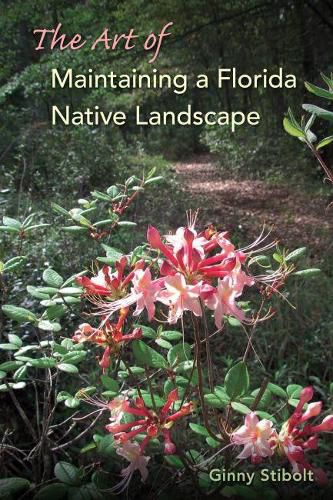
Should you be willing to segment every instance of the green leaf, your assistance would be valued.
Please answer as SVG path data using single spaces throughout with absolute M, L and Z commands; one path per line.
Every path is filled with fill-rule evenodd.
M 38 328 L 45 331 L 59 332 L 61 330 L 61 326 L 59 323 L 47 320 L 40 320 L 38 324 Z
M 215 448 L 219 446 L 220 446 L 220 442 L 214 439 L 210 436 L 206 438 L 206 441 L 209 446 L 213 448 Z
M 20 498 L 21 494 L 30 488 L 30 482 L 26 479 L 19 477 L 11 477 L 4 479 L 0 479 L 0 498 L 5 500 L 16 499 Z
M 152 400 L 151 394 L 141 391 L 142 397 L 142 398 L 144 401 L 146 407 L 150 408 L 154 408 L 154 404 L 155 402 L 155 404 L 157 408 L 161 408 L 164 406 L 165 402 L 163 399 L 158 396 L 159 395 L 154 394 L 154 403 L 153 402 L 153 398 Z
M 97 447 L 95 443 L 93 442 L 91 442 L 89 443 L 82 448 L 81 447 L 80 453 L 83 454 L 96 449 Z
M 297 384 L 291 384 L 287 386 L 286 391 L 289 397 L 291 397 L 295 398 L 299 397 L 300 393 L 301 392 L 303 388 L 301 385 Z
M 77 367 L 71 364 L 67 363 L 59 363 L 58 366 L 59 370 L 66 372 L 66 373 L 77 374 L 79 371 Z
M 333 121 L 333 112 L 328 111 L 320 107 L 310 104 L 303 104 L 302 106 L 304 110 L 310 112 L 308 113 L 313 113 L 321 118 L 329 121 Z
M 50 306 L 47 310 L 47 315 L 48 319 L 52 321 L 52 320 L 61 318 L 66 312 L 67 308 L 64 305 L 60 304 L 55 304 L 57 305 Z
M 331 136 L 329 136 L 319 142 L 316 147 L 317 150 L 322 148 L 326 146 L 332 142 L 333 140 L 333 135 Z
M 209 406 L 216 408 L 224 408 L 227 404 L 227 402 L 222 400 L 215 394 L 205 394 L 204 397 L 205 403 Z
M 8 216 L 3 216 L 3 224 L 6 226 L 19 230 L 23 227 L 22 226 L 21 222 L 13 218 L 7 217 Z
M 88 227 L 74 226 L 68 226 L 64 227 L 61 227 L 62 231 L 72 233 L 86 233 L 89 229 Z
M 114 439 L 112 434 L 108 434 L 108 435 L 102 437 L 98 436 L 99 439 L 96 441 L 97 447 L 98 452 L 104 455 L 113 455 L 115 451 Z M 94 438 L 95 440 L 97 436 L 95 434 Z
M 7 375 L 5 371 L 0 371 L 0 380 L 6 377 L 6 375 Z
M 76 208 L 72 209 L 69 212 L 70 217 L 76 222 L 85 227 L 88 228 L 91 226 L 91 222 L 86 218 L 82 215 L 82 209 Z
M 294 125 L 293 125 L 289 119 L 290 118 L 285 117 L 283 121 L 283 125 L 286 132 L 290 135 L 296 137 L 304 138 L 306 137 L 304 131 L 303 133 L 302 129 L 298 128 Z
M 247 414 L 251 412 L 251 409 L 249 408 L 245 405 L 241 403 L 237 402 L 231 402 L 231 407 L 236 411 L 242 414 Z
M 17 390 L 22 389 L 26 387 L 26 382 L 22 381 L 20 381 L 15 383 L 14 383 L 11 385 L 14 390 Z
M 183 338 L 183 334 L 177 331 L 163 331 L 161 334 L 161 338 L 162 338 L 169 341 L 178 340 L 182 339 Z
M 320 74 L 324 82 L 327 84 L 328 88 L 332 90 L 333 92 L 333 81 L 332 79 L 327 77 L 324 73 L 321 72 Z M 331 76 L 332 78 L 332 75 Z
M 152 339 L 156 339 L 157 335 L 157 334 L 153 328 L 144 325 L 140 325 L 136 324 L 135 327 L 140 328 L 141 328 L 143 337 L 151 338 Z
M 37 288 L 39 287 L 31 286 L 27 286 L 27 292 L 33 297 L 38 299 L 45 300 L 49 299 L 49 295 L 45 293 L 43 293 Z
M 320 274 L 321 272 L 321 270 L 317 268 L 308 268 L 310 269 L 299 270 L 292 274 L 295 276 L 309 277 Z
M 1 364 L 0 365 L 0 370 L 6 372 L 10 371 L 15 370 L 24 364 L 20 361 L 8 361 Z
M 137 225 L 135 222 L 129 221 L 119 221 L 118 224 L 118 226 L 120 226 L 133 227 Z
M 239 327 L 241 326 L 241 322 L 238 319 L 231 316 L 229 316 L 226 318 L 229 325 L 233 327 Z
M 109 195 L 99 191 L 92 191 L 91 194 L 91 196 L 102 201 L 104 201 L 108 202 L 112 201 L 112 197 Z
M 60 391 L 57 395 L 57 399 L 56 397 L 57 402 L 62 402 L 64 401 L 70 397 L 71 397 L 71 394 L 66 391 Z
M 21 366 L 13 375 L 13 379 L 16 381 L 20 381 L 26 378 L 27 370 L 27 366 L 25 365 L 26 366 Z
M 63 362 L 61 363 L 67 363 L 71 364 L 76 365 L 82 361 L 87 356 L 87 352 L 85 350 L 82 350 L 78 351 L 70 352 L 64 355 L 61 361 Z
M 5 232 L 13 233 L 17 233 L 20 231 L 17 229 L 12 227 L 6 226 L 0 226 L 0 231 Z
M 268 388 L 271 392 L 272 394 L 282 398 L 286 398 L 288 397 L 286 392 L 284 389 L 277 385 L 272 383 L 268 383 Z
M 191 360 L 191 348 L 190 344 L 186 343 L 180 343 L 172 347 L 168 353 L 167 358 L 170 365 L 174 365 L 185 361 Z
M 288 400 L 288 404 L 294 407 L 297 407 L 298 403 L 299 403 L 299 399 L 293 398 L 289 398 Z
M 48 286 L 43 286 L 39 287 L 36 287 L 36 289 L 40 292 L 44 294 L 53 295 L 58 293 L 58 288 L 56 288 Z
M 106 375 L 101 375 L 101 381 L 104 387 L 109 391 L 111 391 L 116 394 L 118 393 L 120 389 L 119 384 L 117 381 Z
M 54 483 L 49 485 L 48 485 L 40 489 L 37 494 L 33 497 L 33 500 L 64 500 L 66 497 L 68 489 L 67 485 L 63 483 Z
M 108 259 L 112 262 L 112 261 L 115 262 L 119 260 L 122 257 L 123 253 L 116 249 L 110 246 L 103 244 L 102 245 L 102 246 L 106 253 Z
M 148 179 L 145 181 L 145 185 L 150 185 L 148 184 L 159 182 L 160 180 L 164 180 L 164 177 L 162 176 L 155 176 L 157 177 L 152 177 Z
M 37 368 L 51 368 L 55 366 L 56 364 L 56 360 L 52 358 L 44 357 L 46 358 L 42 358 L 34 359 L 28 362 L 34 367 Z
M 273 253 L 273 258 L 276 262 L 281 263 L 283 262 L 283 258 L 282 255 L 281 255 L 278 253 Z
M 80 295 L 83 293 L 83 289 L 78 287 L 66 287 L 59 289 L 59 294 L 66 295 Z
M 209 434 L 207 430 L 204 426 L 194 423 L 190 423 L 189 426 L 194 432 L 200 435 L 207 437 L 209 436 Z
M 224 387 L 222 386 L 216 386 L 214 390 L 214 394 L 216 394 L 219 398 L 221 400 L 226 402 L 226 403 L 230 402 L 230 399 Z
M 167 363 L 164 357 L 156 351 L 150 347 L 144 342 L 140 340 L 136 340 L 132 343 L 132 347 L 135 359 L 140 364 L 155 368 L 167 368 Z
M 183 469 L 184 467 L 184 465 L 179 456 L 175 455 L 165 455 L 164 458 L 165 460 L 168 464 L 169 465 L 177 469 Z
M 303 256 L 306 252 L 307 251 L 306 247 L 299 247 L 301 248 L 296 249 L 290 253 L 285 257 L 285 261 L 287 262 L 296 260 Z
M 17 256 L 7 261 L 3 266 L 3 271 L 8 272 L 8 271 L 12 271 L 23 265 L 24 261 L 25 263 L 27 259 L 25 256 Z
M 9 343 L 3 343 L 5 344 L 0 344 L 0 349 L 5 350 L 11 351 L 16 350 L 20 349 L 19 348 L 17 345 Z
M 50 224 L 46 223 L 40 223 L 42 224 L 38 224 L 27 227 L 24 229 L 26 233 L 27 233 L 33 230 L 43 228 L 50 226 Z
M 333 100 L 333 92 L 328 91 L 308 82 L 305 82 L 305 86 L 308 91 L 316 95 L 316 96 L 325 98 L 329 100 Z
M 66 485 L 76 486 L 80 485 L 81 481 L 81 473 L 79 469 L 73 465 L 67 462 L 61 461 L 55 465 L 54 472 L 56 478 L 63 483 L 68 484 Z
M 2 305 L 2 310 L 6 316 L 13 320 L 18 322 L 19 323 L 31 322 L 34 323 L 37 321 L 35 314 L 28 310 L 24 308 L 11 305 Z
M 270 405 L 272 399 L 272 395 L 269 389 L 267 387 L 266 389 L 262 395 L 258 403 L 258 409 L 263 410 L 268 406 Z M 257 397 L 257 396 L 259 393 L 260 389 L 258 388 L 251 393 L 252 396 Z
M 141 375 L 145 373 L 145 372 L 144 368 L 136 366 L 131 366 L 130 369 L 132 374 L 137 375 Z
M 106 190 L 106 191 L 109 196 L 111 196 L 112 199 L 116 197 L 119 193 L 119 188 L 117 186 L 113 185 Z
M 225 379 L 225 388 L 228 395 L 233 400 L 245 394 L 249 387 L 249 376 L 247 368 L 245 363 L 242 361 L 232 367 L 227 373 Z
M 62 285 L 64 280 L 63 279 L 58 273 L 51 268 L 47 268 L 43 273 L 43 280 L 50 286 L 56 288 L 60 288 Z
M 266 419 L 270 420 L 274 423 L 276 423 L 276 421 L 275 417 L 268 413 L 264 411 L 255 411 L 256 415 L 262 419 Z
M 172 348 L 172 344 L 169 342 L 161 338 L 159 338 L 155 340 L 155 343 L 161 347 L 168 350 Z
M 52 209 L 56 212 L 62 215 L 68 216 L 69 214 L 69 212 L 59 205 L 53 202 L 51 204 Z
M 70 397 L 65 400 L 65 406 L 69 408 L 77 408 L 80 404 L 80 400 L 74 397 Z

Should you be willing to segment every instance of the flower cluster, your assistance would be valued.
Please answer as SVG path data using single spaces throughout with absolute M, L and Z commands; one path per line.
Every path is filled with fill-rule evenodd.
M 318 433 L 322 432 L 333 431 L 333 415 L 326 416 L 321 423 L 317 425 L 308 424 L 309 419 L 319 416 L 322 409 L 322 402 L 317 402 L 309 403 L 303 412 L 304 406 L 313 398 L 313 387 L 307 387 L 301 391 L 300 399 L 293 413 L 290 417 L 283 425 L 279 434 L 275 429 L 272 422 L 266 419 L 260 420 L 254 412 L 246 415 L 244 425 L 231 434 L 231 442 L 236 445 L 243 445 L 244 447 L 242 451 L 237 458 L 242 459 L 251 458 L 252 463 L 260 463 L 264 458 L 273 456 L 275 452 L 286 456 L 292 466 L 293 472 L 303 472 L 303 470 L 311 470 L 317 482 L 321 484 L 325 484 L 327 480 L 325 472 L 321 469 L 315 468 L 308 462 L 305 453 L 310 450 L 315 450 L 318 446 Z
M 112 416 L 112 422 L 105 427 L 109 432 L 113 433 L 116 441 L 123 444 L 131 440 L 139 434 L 144 434 L 145 436 L 140 446 L 142 453 L 150 440 L 162 434 L 164 439 L 164 451 L 166 455 L 176 453 L 176 447 L 171 439 L 170 430 L 176 421 L 185 416 L 189 415 L 192 410 L 192 403 L 183 403 L 180 409 L 170 414 L 170 410 L 174 403 L 179 399 L 177 390 L 172 390 L 169 394 L 166 402 L 159 412 L 148 409 L 141 397 L 137 397 L 132 404 L 126 399 L 122 400 L 121 409 L 117 406 L 117 412 L 121 411 L 124 414 L 132 415 L 140 418 L 127 423 L 120 423 L 113 413 Z
M 175 402 L 179 399 L 177 390 L 172 390 L 169 394 L 166 402 L 162 408 L 158 411 L 154 411 L 146 407 L 142 398 L 138 397 L 131 403 L 127 397 L 119 397 L 110 402 L 107 406 L 111 413 L 110 423 L 105 428 L 114 435 L 117 453 L 127 459 L 131 463 L 120 472 L 124 479 L 116 485 L 114 491 L 121 492 L 127 487 L 135 470 L 139 470 L 143 482 L 148 477 L 148 471 L 146 467 L 150 457 L 144 455 L 145 450 L 151 439 L 155 438 L 162 434 L 164 441 L 164 453 L 168 455 L 176 453 L 176 447 L 171 438 L 170 430 L 176 421 L 190 414 L 192 410 L 192 402 L 183 403 L 179 409 L 173 412 L 172 408 Z M 125 423 L 121 423 L 122 418 L 127 414 L 136 417 L 133 421 Z M 134 440 L 140 434 L 145 436 L 140 445 Z
M 84 342 L 90 342 L 104 347 L 104 353 L 99 363 L 104 372 L 110 366 L 111 356 L 118 354 L 123 343 L 136 339 L 142 338 L 142 332 L 140 328 L 133 329 L 132 333 L 124 335 L 123 332 L 123 328 L 126 317 L 128 313 L 128 309 L 124 309 L 120 311 L 117 323 L 112 323 L 108 320 L 103 321 L 102 325 L 98 328 L 93 328 L 90 324 L 86 323 L 81 324 L 72 338 L 75 342 L 81 343 Z
M 150 226 L 147 233 L 147 238 L 151 249 L 158 252 L 158 268 L 141 260 L 131 267 L 126 275 L 125 271 L 129 261 L 124 255 L 115 265 L 115 272 L 108 266 L 104 266 L 94 278 L 82 277 L 78 278 L 79 284 L 83 286 L 87 295 L 98 305 L 99 312 L 102 316 L 109 317 L 120 310 L 135 305 L 134 317 L 146 310 L 149 322 L 155 317 L 157 301 L 168 307 L 168 323 L 173 324 L 179 320 L 185 311 L 190 311 L 197 316 L 201 316 L 205 306 L 214 313 L 216 327 L 221 328 L 223 316 L 228 315 L 236 317 L 239 321 L 245 321 L 245 316 L 236 301 L 242 294 L 245 286 L 252 286 L 255 280 L 244 271 L 244 264 L 247 257 L 245 252 L 235 249 L 226 232 L 219 233 L 211 227 L 198 234 L 193 226 L 178 228 L 174 235 L 166 235 L 163 239 L 157 229 Z M 155 270 L 157 275 L 152 277 Z

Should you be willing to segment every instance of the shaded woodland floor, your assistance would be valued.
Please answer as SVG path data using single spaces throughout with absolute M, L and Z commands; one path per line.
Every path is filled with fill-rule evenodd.
M 212 155 L 201 155 L 192 158 L 185 162 L 179 162 L 175 166 L 184 195 L 190 200 L 191 207 L 200 209 L 199 215 L 200 225 L 212 223 L 221 229 L 225 228 L 233 233 L 243 234 L 248 238 L 255 238 L 261 230 L 264 224 L 269 228 L 273 227 L 272 234 L 280 241 L 282 246 L 291 249 L 301 246 L 306 246 L 310 249 L 312 254 L 321 258 L 327 253 L 333 250 L 332 238 L 333 230 L 333 207 L 328 208 L 326 200 L 284 185 L 272 185 L 265 181 L 247 179 L 243 180 L 235 180 L 230 175 L 226 177 L 221 167 Z

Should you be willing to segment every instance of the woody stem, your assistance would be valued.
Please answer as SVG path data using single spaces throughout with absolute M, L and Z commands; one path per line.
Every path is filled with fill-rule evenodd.
M 207 431 L 213 439 L 220 442 L 224 442 L 224 440 L 219 437 L 211 430 L 208 416 L 205 404 L 203 389 L 203 377 L 201 363 L 201 344 L 199 328 L 198 321 L 196 317 L 192 313 L 192 319 L 194 328 L 195 338 L 195 354 L 198 373 L 198 385 L 199 395 L 204 423 Z

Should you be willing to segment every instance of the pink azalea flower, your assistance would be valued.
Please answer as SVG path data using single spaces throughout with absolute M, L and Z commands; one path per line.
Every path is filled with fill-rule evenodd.
M 147 465 L 151 457 L 143 456 L 141 448 L 139 444 L 135 442 L 127 441 L 121 446 L 116 448 L 116 453 L 124 458 L 131 463 L 126 467 L 121 470 L 121 474 L 123 478 L 115 487 L 110 490 L 115 493 L 120 493 L 124 491 L 128 486 L 132 478 L 134 472 L 137 470 L 140 471 L 142 483 L 146 480 L 148 476 L 148 472 Z
M 237 258 L 235 267 L 234 268 L 231 273 L 231 275 L 233 282 L 233 287 L 235 291 L 236 291 L 238 295 L 236 296 L 240 296 L 243 292 L 244 286 L 253 286 L 255 282 L 255 281 L 252 277 L 247 275 L 242 269 L 241 263 L 239 259 Z
M 72 338 L 74 341 L 79 343 L 88 342 L 104 347 L 104 352 L 100 361 L 99 364 L 104 373 L 109 368 L 111 361 L 111 357 L 118 355 L 123 344 L 125 343 L 142 337 L 142 330 L 139 328 L 134 328 L 132 332 L 125 335 L 123 331 L 125 321 L 128 314 L 128 309 L 121 309 L 117 323 L 112 323 L 108 320 L 104 320 L 100 328 L 94 328 L 90 325 L 86 323 L 81 324 Z
M 235 251 L 235 247 L 226 236 L 227 236 L 227 233 L 224 233 L 216 235 L 216 240 L 218 244 L 226 254 L 234 253 Z
M 245 459 L 251 457 L 252 463 L 259 463 L 263 457 L 268 457 L 273 455 L 273 448 L 272 450 L 273 442 L 272 438 L 275 434 L 275 431 L 272 427 L 272 422 L 266 419 L 260 420 L 253 411 L 245 417 L 244 425 L 240 427 L 237 431 L 232 434 L 231 438 L 231 442 L 237 445 L 244 445 L 242 452 L 236 457 L 240 459 Z
M 218 285 L 214 293 L 209 295 L 205 302 L 208 308 L 214 311 L 215 324 L 217 328 L 221 328 L 224 315 L 230 315 L 236 317 L 240 321 L 244 321 L 245 315 L 243 311 L 237 307 L 235 300 L 239 293 L 235 287 L 232 278 L 228 276 L 218 281 Z
M 124 415 L 126 410 L 126 406 L 128 399 L 127 395 L 119 395 L 107 404 L 108 409 L 112 412 L 111 413 L 110 422 L 119 424 Z
M 178 273 L 173 276 L 170 276 L 164 279 L 165 290 L 160 291 L 156 299 L 169 307 L 169 315 L 168 320 L 171 324 L 176 323 L 178 319 L 182 316 L 184 311 L 192 311 L 197 316 L 201 316 L 202 312 L 199 300 L 200 294 L 201 283 L 194 285 L 187 285 L 183 274 Z
M 135 295 L 136 303 L 136 309 L 134 313 L 135 316 L 139 315 L 146 307 L 148 315 L 149 322 L 154 317 L 155 311 L 155 303 L 156 297 L 163 283 L 159 280 L 152 281 L 151 272 L 149 268 L 144 269 L 146 270 L 140 269 L 135 271 L 132 280 L 133 286 L 133 290 Z
M 140 433 L 146 434 L 140 445 L 142 453 L 151 439 L 161 434 L 163 435 L 165 446 L 164 450 L 166 454 L 174 454 L 176 448 L 171 439 L 170 430 L 177 420 L 188 415 L 192 410 L 192 403 L 183 403 L 182 407 L 177 411 L 170 414 L 171 407 L 178 398 L 177 390 L 173 390 L 169 394 L 166 402 L 157 414 L 145 406 L 144 401 L 140 398 L 136 398 L 134 403 L 124 402 L 123 407 L 123 411 L 138 418 L 130 422 L 124 423 L 112 423 L 107 425 L 106 429 L 113 434 L 116 441 L 120 443 L 124 443 L 132 439 Z
M 128 261 L 126 256 L 122 256 L 115 264 L 115 272 L 112 272 L 111 267 L 106 265 L 102 267 L 102 269 L 98 271 L 97 275 L 90 278 L 86 276 L 79 277 L 75 280 L 85 289 L 85 293 L 89 296 L 104 296 L 109 299 L 113 299 L 117 298 L 123 294 L 128 284 L 131 280 L 134 272 L 133 269 L 126 277 L 124 274 Z M 143 265 L 141 262 L 136 264 L 137 268 Z
M 179 227 L 174 235 L 169 234 L 165 236 L 166 241 L 173 246 L 173 251 L 175 254 L 187 246 L 187 231 L 191 231 L 193 236 L 193 240 L 192 245 L 193 250 L 197 251 L 201 259 L 203 259 L 205 254 L 204 246 L 210 241 L 203 236 L 198 236 L 196 231 L 192 228 Z
M 147 233 L 147 238 L 152 248 L 159 250 L 165 257 L 161 266 L 161 272 L 164 276 L 179 272 L 185 276 L 187 280 L 191 280 L 191 284 L 203 281 L 209 281 L 214 278 L 221 278 L 228 275 L 235 266 L 237 258 L 244 262 L 245 255 L 241 252 L 233 252 L 229 254 L 223 251 L 209 257 L 208 253 L 219 247 L 216 236 L 211 241 L 207 240 L 205 236 L 200 236 L 199 242 L 193 227 L 182 228 L 178 235 L 175 235 L 172 240 L 170 235 L 166 238 L 173 243 L 169 246 L 163 242 L 160 234 L 154 226 L 149 226 Z M 203 237 L 208 243 L 203 243 Z
M 304 405 L 312 399 L 313 395 L 313 387 L 306 387 L 301 392 L 299 402 L 293 413 L 283 426 L 278 436 L 278 443 L 280 447 L 284 452 L 291 464 L 294 472 L 302 472 L 304 469 L 313 471 L 316 481 L 321 484 L 325 484 L 327 480 L 326 474 L 322 469 L 314 468 L 307 460 L 305 453 L 306 451 L 316 449 L 318 445 L 318 433 L 325 432 L 333 430 L 333 414 L 324 418 L 321 424 L 315 425 L 308 424 L 308 420 L 319 415 L 322 408 L 321 402 L 309 403 L 307 409 L 303 412 Z

